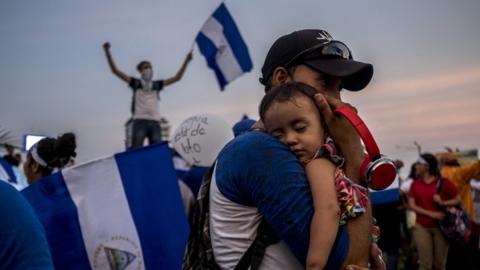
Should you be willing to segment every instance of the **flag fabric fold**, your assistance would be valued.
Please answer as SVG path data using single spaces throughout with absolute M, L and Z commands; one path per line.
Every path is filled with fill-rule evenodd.
M 253 65 L 246 45 L 233 19 L 223 2 L 205 23 L 196 37 L 196 41 L 200 51 L 206 58 L 208 66 L 214 70 L 216 77 L 221 89 L 224 90 L 225 86 L 232 81 L 246 72 L 251 71 Z
M 36 212 L 46 232 L 55 267 L 61 269 L 180 269 L 188 234 L 188 225 L 183 207 L 170 151 L 167 144 L 159 144 L 110 156 L 63 170 L 37 181 L 22 192 Z

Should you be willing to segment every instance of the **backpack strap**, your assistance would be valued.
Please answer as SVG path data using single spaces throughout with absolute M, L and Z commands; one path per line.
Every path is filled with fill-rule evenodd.
M 257 235 L 253 242 L 242 257 L 239 262 L 235 268 L 235 270 L 247 270 L 251 265 L 251 270 L 258 270 L 261 263 L 265 253 L 267 247 L 278 242 L 279 240 L 278 236 L 274 233 L 271 227 L 266 220 L 262 218 L 262 220 L 257 229 Z
M 443 178 L 441 177 L 439 177 L 439 179 L 437 183 L 437 187 L 436 194 L 440 194 L 442 188 L 443 182 Z
M 216 164 L 216 161 L 215 161 L 204 176 L 203 178 L 203 182 L 200 188 L 202 191 L 200 196 L 198 199 L 203 201 L 203 205 L 204 209 L 201 209 L 200 213 L 202 214 L 200 218 L 201 224 L 205 225 L 201 227 L 201 231 L 198 232 L 201 233 L 202 237 L 203 248 L 206 256 L 203 267 L 210 270 L 220 270 L 219 265 L 215 262 L 211 240 L 210 233 L 210 220 L 209 222 L 210 214 L 210 209 L 209 202 L 211 181 Z M 202 194 L 206 197 L 201 197 Z
M 216 264 L 211 243 L 209 227 L 209 197 L 210 185 L 216 162 L 215 161 L 203 178 L 201 186 L 198 192 L 198 196 L 194 206 L 191 228 L 183 263 L 182 268 L 184 270 L 201 270 L 205 269 L 212 270 L 220 270 L 220 267 Z
M 439 178 L 439 179 L 437 183 L 437 189 L 435 194 L 437 194 L 441 196 L 441 192 L 444 180 L 440 175 Z M 446 206 L 442 206 L 437 203 L 435 203 L 435 204 L 439 210 L 443 210 L 442 211 L 446 209 L 447 208 Z
M 210 187 L 216 162 L 215 162 L 204 176 L 194 208 L 193 216 L 190 234 L 182 268 L 184 270 L 221 270 L 215 260 L 210 236 L 209 223 L 209 201 Z M 246 270 L 250 267 L 250 270 L 258 270 L 264 256 L 267 247 L 278 242 L 279 238 L 275 234 L 266 220 L 262 218 L 262 220 L 257 228 L 257 236 L 244 254 L 235 268 L 235 270 Z

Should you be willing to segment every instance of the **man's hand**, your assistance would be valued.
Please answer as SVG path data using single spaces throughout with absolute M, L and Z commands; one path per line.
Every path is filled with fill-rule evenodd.
M 110 52 L 110 44 L 109 42 L 105 42 L 103 45 L 103 48 L 105 52 L 105 55 L 106 57 L 110 68 L 113 73 L 122 80 L 128 83 L 130 82 L 130 77 L 120 70 L 118 69 L 117 68 L 113 60 L 112 56 Z
M 175 75 L 172 77 L 168 78 L 163 81 L 163 85 L 166 86 L 167 86 L 174 83 L 178 81 L 182 78 L 185 71 L 187 67 L 189 62 L 193 59 L 193 55 L 191 50 L 186 56 L 182 65 Z
M 109 51 L 110 47 L 110 43 L 109 42 L 105 42 L 103 45 L 103 48 L 106 52 Z
M 353 134 L 344 134 L 348 131 L 352 131 L 347 133 L 357 134 L 350 122 L 342 117 L 334 115 L 333 110 L 342 107 L 348 107 L 356 113 L 358 112 L 355 107 L 336 98 L 330 96 L 317 93 L 315 96 L 315 100 L 318 107 L 327 125 L 328 130 L 330 135 L 334 137 L 334 139 L 341 139 L 344 135 L 349 136 Z M 356 137 L 358 138 L 358 134 Z
M 370 263 L 372 267 L 370 269 L 377 270 L 385 270 L 386 268 L 385 262 L 383 261 L 382 252 L 379 248 L 377 244 L 373 244 L 371 245 L 370 256 Z M 348 270 L 369 270 L 369 269 L 369 268 L 362 267 L 354 265 L 349 265 L 345 268 Z
M 193 58 L 193 54 L 191 50 L 187 55 L 185 60 L 186 62 L 190 62 Z
M 443 202 L 439 194 L 435 194 L 433 197 L 433 201 L 437 203 L 439 205 L 443 205 Z
M 325 122 L 328 133 L 333 139 L 340 149 L 345 158 L 346 172 L 348 177 L 358 183 L 359 175 L 359 169 L 364 157 L 364 156 L 359 136 L 348 120 L 340 116 L 335 115 L 332 110 L 341 107 L 347 106 L 356 112 L 356 109 L 352 106 L 336 98 L 319 94 L 315 94 L 315 100 L 318 108 Z

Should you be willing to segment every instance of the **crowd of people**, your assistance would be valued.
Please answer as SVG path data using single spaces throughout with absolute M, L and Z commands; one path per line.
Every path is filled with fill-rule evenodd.
M 354 107 L 342 101 L 342 90 L 359 91 L 367 87 L 373 75 L 373 65 L 354 60 L 350 49 L 324 30 L 306 29 L 281 36 L 272 45 L 264 61 L 260 82 L 264 85 L 265 95 L 259 105 L 259 122 L 244 118 L 232 128 L 236 137 L 224 147 L 211 167 L 189 167 L 180 173 L 180 188 L 191 227 L 191 232 L 185 255 L 183 269 L 478 269 L 480 254 L 475 204 L 480 198 L 472 198 L 471 183 L 480 178 L 480 162 L 460 166 L 454 152 L 437 155 L 422 152 L 412 167 L 408 179 L 399 179 L 398 200 L 373 205 L 368 190 L 370 183 L 360 172 L 365 163 L 364 152 L 359 135 L 350 122 L 334 113 L 334 109 L 343 108 L 356 112 Z M 41 227 L 32 210 L 20 194 L 0 182 L 0 210 L 20 220 L 23 238 L 16 238 L 10 222 L 0 221 L 0 269 L 52 269 L 53 265 Z M 192 57 L 189 52 L 175 76 L 162 80 L 153 80 L 152 65 L 146 60 L 138 64 L 139 78 L 128 76 L 117 68 L 110 53 L 110 44 L 106 42 L 103 46 L 111 72 L 128 84 L 133 91 L 132 117 L 127 126 L 127 148 L 143 147 L 145 138 L 152 144 L 160 141 L 159 91 L 181 79 Z M 73 164 L 76 153 L 75 134 L 66 133 L 56 138 L 44 138 L 28 150 L 22 169 L 29 184 Z M 439 224 L 446 218 L 446 208 L 460 206 L 464 208 L 472 223 L 464 242 L 451 240 Z M 20 162 L 12 149 L 4 159 L 19 167 Z M 16 204 L 18 216 L 4 206 Z M 397 171 L 404 165 L 401 161 L 396 161 Z M 182 159 L 174 153 L 174 158 Z
M 435 155 L 430 153 L 422 153 L 410 168 L 407 179 L 399 178 L 399 201 L 374 206 L 374 214 L 382 230 L 382 237 L 379 242 L 388 258 L 387 265 L 389 269 L 476 269 L 480 266 L 479 253 L 480 244 L 478 236 L 478 222 L 480 217 L 475 212 L 474 202 L 480 198 L 473 196 L 478 193 L 477 189 L 480 172 L 480 161 L 460 165 L 458 153 L 452 152 L 440 152 Z M 461 207 L 468 217 L 471 226 L 465 229 L 465 238 L 456 240 L 445 228 L 444 222 L 451 219 L 445 210 L 452 207 Z M 397 161 L 399 171 L 403 166 L 403 162 Z

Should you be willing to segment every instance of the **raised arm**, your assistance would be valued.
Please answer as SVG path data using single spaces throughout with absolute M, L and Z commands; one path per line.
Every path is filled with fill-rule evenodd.
M 124 81 L 128 83 L 130 82 L 130 77 L 118 69 L 117 68 L 114 62 L 110 52 L 110 44 L 107 42 L 103 44 L 103 48 L 105 52 L 106 57 L 110 68 L 112 72 L 113 73 L 118 77 Z
M 470 182 L 472 178 L 479 178 L 480 176 L 480 161 L 476 161 L 476 162 L 462 166 L 458 169 L 458 174 L 460 174 L 462 178 L 463 179 L 468 183 Z
M 182 65 L 178 71 L 177 71 L 176 75 L 167 79 L 165 79 L 163 85 L 166 86 L 174 83 L 180 80 L 182 77 L 187 67 L 189 62 L 191 61 L 193 57 L 192 52 L 189 52 L 186 56 L 184 61 Z

